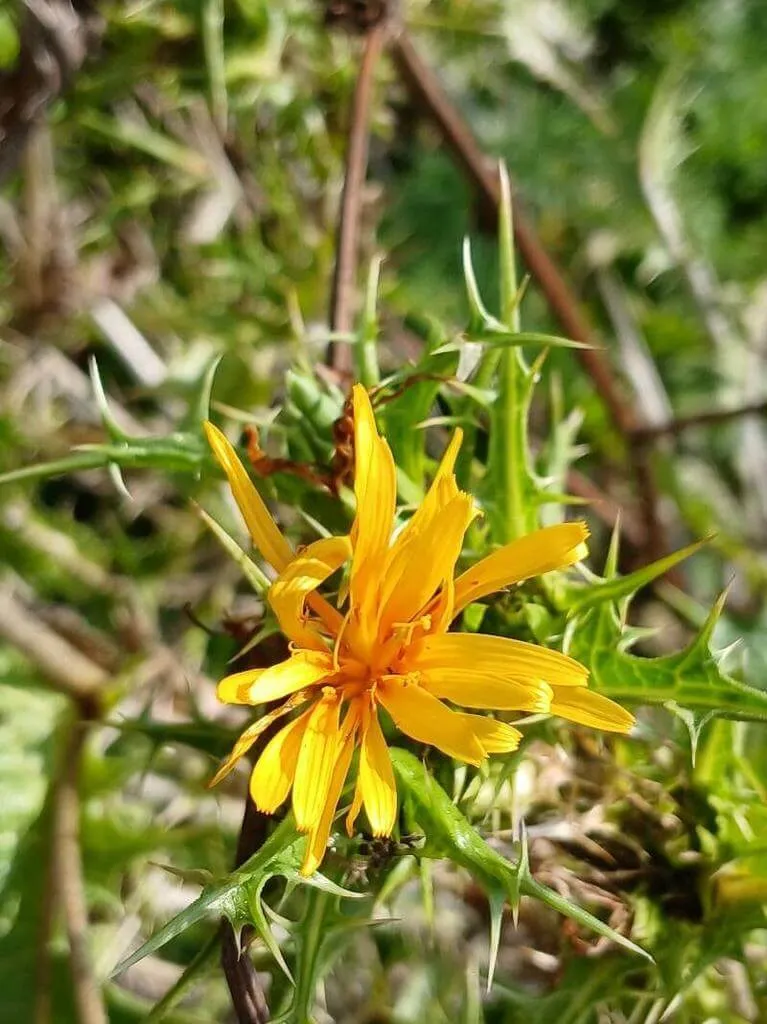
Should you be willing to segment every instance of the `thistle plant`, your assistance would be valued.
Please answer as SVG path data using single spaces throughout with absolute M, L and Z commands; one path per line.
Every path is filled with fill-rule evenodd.
M 685 651 L 645 658 L 630 649 L 644 634 L 627 622 L 632 596 L 700 548 L 700 541 L 626 576 L 618 573 L 618 528 L 600 573 L 589 563 L 587 509 L 567 519 L 575 500 L 565 492 L 565 472 L 577 454 L 573 416 L 553 415 L 549 448 L 534 454 L 528 430 L 529 404 L 546 376 L 545 353 L 570 341 L 521 330 L 524 288 L 516 279 L 508 182 L 501 174 L 499 315 L 489 313 L 474 273 L 469 244 L 463 250 L 469 322 L 457 337 L 435 323 L 418 362 L 384 373 L 376 309 L 377 263 L 353 350 L 358 381 L 346 388 L 314 373 L 302 359 L 288 373 L 274 431 L 282 450 L 268 457 L 253 434 L 241 450 L 211 420 L 210 399 L 216 365 L 211 363 L 180 427 L 167 437 L 134 439 L 116 426 L 95 364 L 91 378 L 110 441 L 56 461 L 5 474 L 5 484 L 101 465 L 125 494 L 122 470 L 166 470 L 216 514 L 199 513 L 264 604 L 264 620 L 236 659 L 259 654 L 256 666 L 229 671 L 216 686 L 220 702 L 249 708 L 240 736 L 199 714 L 190 724 L 155 721 L 148 712 L 125 720 L 100 707 L 93 713 L 126 737 L 140 733 L 154 745 L 183 744 L 204 753 L 213 792 L 237 793 L 268 817 L 242 865 L 223 875 L 202 862 L 181 871 L 188 880 L 204 880 L 202 894 L 117 965 L 116 975 L 199 924 L 212 932 L 150 1019 L 163 1020 L 215 956 L 219 932 L 205 919 L 225 917 L 232 925 L 237 957 L 254 957 L 269 977 L 272 1019 L 299 1024 L 317 1019 L 317 992 L 358 932 L 372 933 L 376 917 L 415 885 L 427 913 L 434 903 L 433 862 L 469 875 L 483 891 L 490 921 L 481 973 L 490 1004 L 510 998 L 496 971 L 506 909 L 514 925 L 533 899 L 566 920 L 580 944 L 597 935 L 612 958 L 569 967 L 562 994 L 577 992 L 584 977 L 597 995 L 622 1011 L 632 1007 L 631 987 L 609 988 L 616 977 L 639 977 L 661 1012 L 679 998 L 691 975 L 670 971 L 669 938 L 641 893 L 621 921 L 600 912 L 588 889 L 556 879 L 532 859 L 516 788 L 530 760 L 562 743 L 595 743 L 616 793 L 613 828 L 628 820 L 626 786 L 654 783 L 651 771 L 628 770 L 634 748 L 652 738 L 653 707 L 671 710 L 689 731 L 688 770 L 699 786 L 738 755 L 727 721 L 765 723 L 767 694 L 728 674 L 710 644 L 724 600 L 718 601 Z M 764 873 L 745 834 L 763 834 L 763 817 L 753 805 L 742 834 L 726 824 L 743 791 L 736 783 L 719 795 L 717 836 L 696 825 L 708 872 L 699 882 L 705 907 L 699 927 L 678 937 L 695 978 L 763 922 Z M 541 1020 L 561 1019 L 555 994 L 521 1008 Z M 219 500 L 232 495 L 254 549 L 237 542 L 238 522 Z M 469 987 L 458 999 L 466 1020 L 478 1020 L 479 997 Z M 511 835 L 499 841 L 507 817 Z
M 253 553 L 241 548 L 227 525 L 201 515 L 271 611 L 261 635 L 283 636 L 286 657 L 227 674 L 216 687 L 219 701 L 251 708 L 251 720 L 209 782 L 221 785 L 250 756 L 248 799 L 272 820 L 261 846 L 232 874 L 207 885 L 198 900 L 158 931 L 118 969 L 130 966 L 212 912 L 226 916 L 237 931 L 252 926 L 285 981 L 273 980 L 272 1005 L 279 1021 L 313 1021 L 316 987 L 346 947 L 350 927 L 370 925 L 372 908 L 398 891 L 417 863 L 426 900 L 429 861 L 447 861 L 470 873 L 486 892 L 491 917 L 485 984 L 491 993 L 504 907 L 511 906 L 516 921 L 522 897 L 535 898 L 625 953 L 628 971 L 651 959 L 642 939 L 659 948 L 648 928 L 618 929 L 569 895 L 543 884 L 531 869 L 524 828 L 503 851 L 488 842 L 466 796 L 489 787 L 491 806 L 505 782 L 524 768 L 528 735 L 553 741 L 551 726 L 611 735 L 628 749 L 641 739 L 643 707 L 661 705 L 677 713 L 689 729 L 693 760 L 703 728 L 716 716 L 758 721 L 767 719 L 767 695 L 727 675 L 709 648 L 720 602 L 686 651 L 649 660 L 629 652 L 639 633 L 625 624 L 630 596 L 699 548 L 699 542 L 625 577 L 617 574 L 617 530 L 602 575 L 586 567 L 588 528 L 581 518 L 539 527 L 540 509 L 572 502 L 561 490 L 562 468 L 574 454 L 569 421 L 558 424 L 558 473 L 547 473 L 531 452 L 527 416 L 547 346 L 568 344 L 565 339 L 522 333 L 506 179 L 500 228 L 501 316 L 491 316 L 480 297 L 467 246 L 465 266 L 471 321 L 454 340 L 439 330 L 419 363 L 384 376 L 377 363 L 375 307 L 369 301 L 355 351 L 360 371 L 379 382 L 370 391 L 359 382 L 351 387 L 351 486 L 334 487 L 335 499 L 319 493 L 327 468 L 291 458 L 299 451 L 332 452 L 330 409 L 341 416 L 347 395 L 298 366 L 290 375 L 283 413 L 287 442 L 283 461 L 253 460 L 266 476 L 251 473 L 222 429 L 206 420 L 203 430 L 253 542 Z M 277 525 L 291 505 L 306 507 L 320 497 L 326 521 L 304 512 L 312 536 Z M 280 877 L 288 882 L 283 899 L 290 921 L 266 895 L 268 881 Z M 427 453 L 427 425 L 444 436 L 442 456 L 434 464 Z M 381 866 L 366 851 L 371 839 L 389 842 Z M 469 346 L 477 358 L 468 374 L 457 372 Z M 478 458 L 477 438 L 489 432 L 487 462 Z M 274 484 L 272 509 L 262 493 Z M 275 922 L 287 929 L 288 941 L 279 939 Z M 438 398 L 444 414 L 430 416 Z

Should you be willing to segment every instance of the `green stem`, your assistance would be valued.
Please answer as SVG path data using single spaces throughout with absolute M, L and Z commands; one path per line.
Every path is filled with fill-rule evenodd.
M 367 282 L 366 295 L 359 341 L 355 347 L 356 367 L 359 380 L 368 390 L 380 384 L 380 370 L 378 360 L 377 342 L 378 334 L 377 305 L 378 290 L 382 260 L 381 256 L 376 256 L 371 263 Z
M 295 1024 L 313 1024 L 311 1016 L 311 1008 L 314 1001 L 317 982 L 317 966 L 324 935 L 325 913 L 329 898 L 328 894 L 318 889 L 311 889 L 308 894 L 308 910 L 306 923 L 300 945 L 298 962 L 296 966 L 296 985 L 293 1009 Z
M 498 486 L 498 502 L 497 529 L 500 534 L 496 539 L 502 543 L 507 543 L 526 533 L 524 495 L 520 487 L 523 477 L 518 464 L 519 457 L 524 457 L 526 441 L 520 415 L 519 387 L 521 367 L 516 349 L 503 350 L 499 368 L 499 392 L 494 420 L 495 446 L 496 450 L 495 469 Z
M 496 528 L 499 542 L 508 542 L 526 533 L 525 498 L 521 488 L 525 475 L 519 460 L 527 459 L 526 414 L 521 394 L 523 366 L 517 347 L 510 346 L 502 348 L 498 368 L 499 391 L 493 425 L 494 466 L 498 488 Z M 520 319 L 514 251 L 513 220 L 509 180 L 502 164 L 499 168 L 501 195 L 499 220 L 500 291 L 502 321 L 510 333 L 520 333 Z

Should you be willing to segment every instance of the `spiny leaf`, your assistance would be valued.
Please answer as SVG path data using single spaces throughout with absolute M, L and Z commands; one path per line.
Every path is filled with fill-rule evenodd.
M 579 612 L 568 626 L 569 653 L 584 662 L 591 671 L 591 685 L 595 690 L 620 701 L 666 705 L 685 709 L 693 715 L 691 722 L 698 731 L 713 714 L 735 719 L 767 721 L 767 693 L 733 678 L 723 671 L 710 648 L 711 635 L 723 606 L 724 595 L 715 605 L 699 634 L 687 648 L 675 654 L 652 658 L 639 657 L 627 651 L 626 634 L 618 607 L 613 601 Z
M 289 968 L 266 916 L 262 896 L 263 890 L 269 879 L 265 876 L 250 895 L 249 905 L 252 921 L 259 935 L 290 983 L 294 985 L 294 980 Z
M 601 580 L 595 579 L 590 586 L 573 592 L 569 604 L 572 611 L 582 611 L 597 604 L 609 601 L 615 602 L 631 596 L 644 586 L 668 572 L 672 568 L 696 552 L 707 543 L 708 538 L 693 543 L 675 552 L 625 576 L 617 576 Z M 609 560 L 611 564 L 615 556 L 614 549 L 614 537 Z
M 502 895 L 513 903 L 517 893 L 534 897 L 586 927 L 641 956 L 652 959 L 644 950 L 612 929 L 592 914 L 534 880 L 520 865 L 510 862 L 489 846 L 428 773 L 422 763 L 410 752 L 395 748 L 390 751 L 395 772 L 409 800 L 411 815 L 426 836 L 425 846 L 413 852 L 416 857 L 447 858 L 466 868 L 486 890 L 491 900 Z
M 578 349 L 593 348 L 593 346 L 564 337 L 537 332 L 513 332 L 497 328 L 493 329 L 466 330 L 464 341 L 480 344 L 486 348 L 493 349 L 521 347 L 527 345 L 543 347 Z M 447 352 L 460 351 L 461 345 L 457 340 L 441 346 L 436 352 L 440 354 Z
M 197 473 L 210 458 L 204 449 L 201 437 L 184 433 L 177 433 L 164 438 L 151 438 L 129 439 L 124 442 L 82 445 L 73 449 L 70 455 L 60 459 L 23 467 L 0 474 L 0 485 L 28 480 L 45 479 L 94 468 L 108 468 L 112 463 L 123 469 L 156 469 L 168 472 Z
M 299 875 L 306 837 L 297 833 L 293 819 L 289 816 L 281 822 L 256 853 L 239 868 L 217 884 L 206 888 L 197 900 L 176 916 L 115 968 L 114 975 L 119 974 L 149 954 L 153 953 L 207 915 L 213 913 L 226 916 L 235 928 L 243 923 L 258 924 L 253 920 L 252 905 L 254 897 L 259 897 L 266 879 L 282 876 L 295 884 L 303 884 L 330 894 L 359 899 L 365 895 L 344 889 L 318 873 L 308 879 Z
M 200 949 L 187 966 L 177 980 L 154 1007 L 146 1018 L 144 1024 L 159 1024 L 184 997 L 188 991 L 208 969 L 214 963 L 219 941 L 219 934 L 215 933 Z

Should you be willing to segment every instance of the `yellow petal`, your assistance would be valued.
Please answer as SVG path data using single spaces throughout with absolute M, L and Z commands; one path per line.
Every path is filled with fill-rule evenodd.
M 512 680 L 539 680 L 560 686 L 584 686 L 588 677 L 588 670 L 578 662 L 564 654 L 511 638 L 473 634 L 450 633 L 426 637 L 411 651 L 412 667 L 423 670 L 458 668 L 463 669 L 474 669 L 478 672 Z
M 249 696 L 252 687 L 265 670 L 261 669 L 253 669 L 227 676 L 218 683 L 216 689 L 216 697 L 221 703 L 236 704 L 245 704 L 250 705 L 254 703 Z
M 387 551 L 393 525 L 396 500 L 396 471 L 392 455 L 387 443 L 378 435 L 374 415 L 368 394 L 362 385 L 356 385 L 353 390 L 355 453 L 355 476 L 354 487 L 357 504 L 357 509 L 351 535 L 354 550 L 349 585 L 351 602 L 358 610 L 357 614 L 363 634 L 368 642 L 372 637 L 376 620 L 377 594 L 383 560 Z
M 221 765 L 212 780 L 208 783 L 208 787 L 213 787 L 231 772 L 237 762 L 253 745 L 261 734 L 274 722 L 308 699 L 309 693 L 300 692 L 295 694 L 282 706 L 266 714 L 246 729 L 237 740 L 231 752 Z
M 432 601 L 423 612 L 429 619 L 429 628 L 425 631 L 430 634 L 440 634 L 446 632 L 454 616 L 453 610 L 455 589 L 453 579 L 448 577 Z
M 421 611 L 442 583 L 453 575 L 455 565 L 461 550 L 464 533 L 476 513 L 470 495 L 459 493 L 437 511 L 422 534 L 413 534 L 411 543 L 402 546 L 388 564 L 381 593 L 381 626 L 385 632 L 393 623 L 410 621 Z
M 294 782 L 297 760 L 306 729 L 315 708 L 310 708 L 275 735 L 265 747 L 255 766 L 250 778 L 250 791 L 252 798 L 258 809 L 265 813 L 273 813 L 286 799 Z
M 465 716 L 449 709 L 433 696 L 416 684 L 406 684 L 400 680 L 388 679 L 378 684 L 377 696 L 400 730 L 416 740 L 436 747 L 452 757 L 477 765 L 484 761 L 485 751 L 474 733 L 467 729 L 464 720 Z
M 278 699 L 321 681 L 333 672 L 332 657 L 327 653 L 308 651 L 298 651 L 286 660 L 266 669 L 245 670 L 227 677 L 218 684 L 217 694 L 224 701 L 233 694 L 238 697 L 237 703 L 247 703 L 255 705 Z
M 293 790 L 293 807 L 297 828 L 302 832 L 318 827 L 325 807 L 340 743 L 339 720 L 340 703 L 336 691 L 328 687 L 324 692 L 321 700 L 315 705 L 306 729 L 295 769 L 295 784 Z
M 603 730 L 623 733 L 629 731 L 635 723 L 634 716 L 619 705 L 601 694 L 584 688 L 574 688 L 553 686 L 554 695 L 551 705 L 551 713 L 577 723 Z
M 316 629 L 306 622 L 305 604 L 308 596 L 351 556 L 351 545 L 348 537 L 342 536 L 321 539 L 309 545 L 294 558 L 270 587 L 268 599 L 278 619 L 282 631 L 293 641 L 302 646 L 324 651 L 324 645 Z M 338 611 L 327 606 L 333 614 L 334 632 L 340 627 L 342 617 Z
M 586 524 L 581 522 L 554 525 L 534 532 L 506 545 L 485 558 L 461 575 L 456 581 L 454 615 L 470 603 L 510 585 L 574 563 L 587 556 L 586 540 L 589 534 Z
M 401 550 L 423 535 L 428 529 L 436 514 L 452 499 L 459 493 L 453 471 L 462 440 L 463 434 L 461 430 L 457 429 L 444 453 L 436 474 L 424 499 L 398 535 L 391 549 L 389 563 L 399 556 Z
M 338 803 L 349 769 L 355 745 L 355 730 L 349 730 L 341 742 L 322 815 L 316 827 L 310 830 L 304 859 L 301 870 L 302 875 L 309 876 L 319 867 L 324 855 Z
M 374 836 L 390 835 L 394 827 L 397 809 L 397 795 L 391 759 L 377 715 L 374 710 L 370 715 L 362 740 L 359 767 L 359 779 L 361 793 L 369 823 Z
M 205 422 L 204 427 L 208 441 L 229 482 L 235 500 L 245 521 L 253 542 L 266 560 L 280 572 L 285 568 L 293 556 L 293 549 L 280 531 L 238 457 L 234 449 L 222 432 L 210 422 Z
M 345 825 L 348 836 L 352 837 L 354 833 L 354 829 L 356 821 L 362 808 L 363 799 L 361 781 L 358 773 L 352 803 L 347 814 Z
M 486 717 L 474 715 L 465 714 L 462 715 L 466 728 L 471 730 L 477 737 L 480 743 L 487 754 L 495 754 L 506 753 L 516 750 L 522 737 L 522 732 L 507 723 Z
M 443 670 L 434 669 L 420 674 L 420 684 L 435 697 L 468 707 L 504 710 L 517 710 L 532 713 L 549 713 L 553 691 L 549 685 L 540 681 L 522 681 L 501 679 L 496 676 L 481 673 L 475 670 L 450 668 Z

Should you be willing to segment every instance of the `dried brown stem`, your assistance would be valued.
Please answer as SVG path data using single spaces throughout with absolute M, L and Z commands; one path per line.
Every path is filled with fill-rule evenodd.
M 83 709 L 88 717 L 94 717 L 99 701 L 99 691 L 108 678 L 103 669 L 44 624 L 11 593 L 4 589 L 0 594 L 0 636 L 19 650 L 34 664 L 53 687 L 73 700 Z
M 500 185 L 496 167 L 482 153 L 469 127 L 447 96 L 438 78 L 418 55 L 405 30 L 393 37 L 392 49 L 395 62 L 416 103 L 439 129 L 447 147 L 468 178 L 472 181 L 485 211 L 497 215 L 500 197 Z M 587 345 L 595 346 L 595 335 L 579 303 L 556 264 L 545 250 L 517 201 L 514 205 L 515 237 L 522 257 L 566 335 Z M 593 348 L 576 350 L 576 355 L 606 407 L 616 428 L 628 441 L 640 426 L 637 416 L 602 352 Z M 666 547 L 662 527 L 657 515 L 657 491 L 653 472 L 646 453 L 630 445 L 630 458 L 645 527 L 645 557 L 654 558 L 663 553 Z
M 691 428 L 703 426 L 713 426 L 753 415 L 767 415 L 767 402 L 761 401 L 729 409 L 707 411 L 676 418 L 665 423 L 637 426 L 632 433 L 632 437 L 635 444 L 644 444 L 666 436 L 676 436 Z
M 62 910 L 68 939 L 72 981 L 79 1024 L 107 1024 L 108 1019 L 100 991 L 92 969 L 88 947 L 88 917 L 83 878 L 83 868 L 79 841 L 80 809 L 78 786 L 79 775 L 86 730 L 86 721 L 78 719 L 71 730 L 54 790 L 53 805 L 52 873 L 57 901 Z
M 227 919 L 223 919 L 220 927 L 221 949 L 221 963 L 239 1024 L 263 1024 L 270 1019 L 268 1005 L 255 968 L 246 950 L 253 929 L 245 928 L 237 934 Z M 239 867 L 262 846 L 267 837 L 269 817 L 258 811 L 249 795 L 246 800 L 242 823 L 235 855 L 235 867 Z M 288 654 L 286 642 L 274 637 L 256 646 L 249 654 L 247 662 L 248 667 L 262 668 L 281 660 Z M 264 741 L 268 740 L 274 729 L 265 730 Z
M 388 31 L 387 21 L 381 21 L 367 33 L 353 100 L 344 178 L 339 215 L 336 244 L 336 255 L 330 301 L 330 324 L 332 332 L 349 333 L 353 327 L 362 197 L 368 162 L 370 111 L 375 69 L 384 46 Z M 328 351 L 328 363 L 339 373 L 348 373 L 351 368 L 351 350 L 348 344 L 331 341 Z
M 267 1002 L 255 968 L 245 949 L 252 930 L 247 928 L 237 935 L 228 920 L 224 919 L 221 924 L 221 963 L 230 992 L 238 1024 L 265 1024 L 270 1018 Z M 251 800 L 247 797 L 235 860 L 235 867 L 239 866 L 258 850 L 266 838 L 268 817 L 259 812 Z

